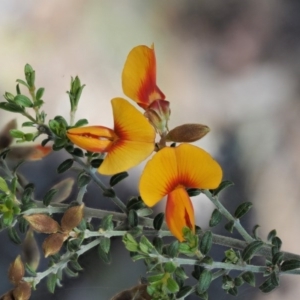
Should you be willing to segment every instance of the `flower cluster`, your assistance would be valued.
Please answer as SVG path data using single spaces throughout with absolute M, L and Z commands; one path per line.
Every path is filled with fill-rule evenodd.
M 170 230 L 179 241 L 184 241 L 183 228 L 187 226 L 194 232 L 195 228 L 195 220 L 193 206 L 186 190 L 188 188 L 213 189 L 218 187 L 222 178 L 222 171 L 220 166 L 207 152 L 202 149 L 187 143 L 197 140 L 205 135 L 209 130 L 207 126 L 196 124 L 186 124 L 169 131 L 168 126 L 168 121 L 170 117 L 170 102 L 165 100 L 165 96 L 156 83 L 156 61 L 154 47 L 149 47 L 142 45 L 132 49 L 127 57 L 122 74 L 122 85 L 124 93 L 146 111 L 143 114 L 126 100 L 122 98 L 115 98 L 111 100 L 114 119 L 114 129 L 102 126 L 73 127 L 66 132 L 70 141 L 82 148 L 91 152 L 107 153 L 98 170 L 101 174 L 110 175 L 125 171 L 137 165 L 151 155 L 153 151 L 157 152 L 146 165 L 140 179 L 139 188 L 141 196 L 146 205 L 153 206 L 167 194 L 166 221 Z M 183 143 L 176 147 L 167 146 L 167 141 Z M 160 136 L 160 140 L 155 144 L 156 133 Z

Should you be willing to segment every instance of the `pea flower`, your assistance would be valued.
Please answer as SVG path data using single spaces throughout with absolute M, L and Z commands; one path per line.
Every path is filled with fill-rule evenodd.
M 90 126 L 68 129 L 67 134 L 68 138 L 76 145 L 86 150 L 93 152 L 107 152 L 105 159 L 98 169 L 99 173 L 106 175 L 110 175 L 125 171 L 137 165 L 149 156 L 154 149 L 155 141 L 155 130 L 144 116 L 126 100 L 121 98 L 115 98 L 111 100 L 114 120 L 114 130 L 103 126 Z
M 146 110 L 145 115 L 160 133 L 166 132 L 167 124 L 170 114 L 169 102 L 165 100 L 165 96 L 156 84 L 156 59 L 153 44 L 150 48 L 144 45 L 140 45 L 132 49 L 129 54 L 125 63 L 122 74 L 122 85 L 124 94 L 136 102 L 140 106 Z
M 139 186 L 140 194 L 145 204 L 151 207 L 161 200 L 167 194 L 167 200 L 165 213 L 167 225 L 174 236 L 180 241 L 184 240 L 182 229 L 186 226 L 195 232 L 195 219 L 193 206 L 186 190 L 187 188 L 213 189 L 218 187 L 221 181 L 222 175 L 222 170 L 218 163 L 204 150 L 195 146 L 188 144 L 182 144 L 177 147 L 166 147 L 159 151 L 146 165 L 140 180 Z

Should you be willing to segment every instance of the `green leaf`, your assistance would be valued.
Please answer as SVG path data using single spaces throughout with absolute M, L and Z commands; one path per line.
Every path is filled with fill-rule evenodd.
M 232 295 L 233 296 L 237 296 L 238 292 L 236 287 L 235 286 L 231 288 L 230 288 L 227 290 L 228 294 Z
M 190 197 L 197 196 L 201 194 L 201 189 L 193 188 L 189 188 L 188 187 L 187 192 Z
M 225 227 L 225 229 L 231 233 L 233 232 L 234 226 L 234 221 L 229 221 L 231 222 L 226 223 L 224 227 Z
M 143 208 L 142 208 L 137 211 L 138 216 L 141 217 L 145 217 L 150 215 L 154 212 L 153 211 L 151 208 L 147 207 Z
M 128 210 L 132 209 L 136 210 L 146 207 L 144 203 L 140 197 L 136 198 L 137 197 L 134 197 L 130 199 L 126 206 Z
M 267 240 L 270 241 L 275 237 L 276 237 L 277 233 L 275 229 L 274 229 L 270 231 L 267 237 Z
M 217 225 L 221 222 L 222 218 L 222 214 L 220 213 L 218 209 L 214 209 L 214 211 L 213 211 L 209 222 L 209 226 L 212 227 L 216 226 Z
M 78 120 L 75 124 L 74 127 L 79 127 L 87 125 L 88 123 L 87 119 L 82 119 Z
M 155 230 L 160 230 L 162 225 L 164 221 L 164 213 L 158 213 L 155 217 L 153 221 L 153 226 Z
M 163 244 L 162 238 L 158 237 L 154 237 L 153 240 L 153 244 L 158 253 L 162 254 L 162 250 Z
M 245 202 L 241 204 L 237 207 L 237 208 L 234 214 L 234 216 L 238 219 L 242 217 L 244 215 L 250 210 L 253 205 L 251 202 Z
M 73 260 L 72 259 L 69 263 L 70 267 L 76 271 L 82 271 L 83 269 L 78 262 L 79 261 Z
M 189 278 L 186 274 L 184 268 L 182 267 L 177 267 L 174 274 L 176 277 L 177 278 L 178 278 L 182 280 L 187 280 L 185 279 Z
M 111 177 L 110 181 L 110 185 L 111 187 L 114 186 L 121 181 L 127 177 L 128 177 L 128 173 L 126 172 L 123 172 L 116 174 Z
M 213 190 L 211 190 L 212 195 L 215 196 L 219 194 L 222 190 L 224 190 L 229 187 L 233 185 L 234 185 L 234 183 L 230 181 L 223 181 L 219 186 L 219 187 Z
M 183 286 L 179 291 L 176 296 L 176 299 L 180 299 L 183 298 L 183 299 L 192 293 L 193 289 L 191 286 Z
M 93 159 L 90 163 L 93 168 L 99 168 L 103 161 L 103 159 Z
M 272 245 L 273 245 L 272 249 L 272 253 L 273 255 L 279 251 L 280 251 L 282 243 L 281 239 L 278 237 L 276 236 L 272 238 Z
M 261 241 L 255 241 L 251 243 L 243 250 L 242 254 L 242 259 L 245 261 L 247 261 L 252 258 L 253 255 L 260 249 L 264 246 L 264 243 Z
M 279 284 L 279 280 L 278 276 L 274 273 L 272 273 L 270 277 L 268 277 L 266 281 L 259 286 L 259 288 L 263 293 L 267 293 L 275 289 Z
M 111 187 L 110 189 L 106 189 L 103 193 L 103 196 L 111 198 L 114 198 L 116 196 L 115 192 Z
M 99 256 L 104 263 L 109 264 L 111 263 L 111 253 L 109 252 L 105 252 L 101 246 L 100 244 L 97 249 L 99 250 L 97 251 Z
M 73 153 L 73 155 L 80 157 L 84 157 L 84 154 L 82 149 L 78 148 L 74 148 Z
M 43 198 L 43 204 L 46 206 L 48 206 L 55 195 L 58 191 L 57 189 L 50 189 L 45 195 Z
M 78 189 L 79 188 L 81 188 L 89 184 L 91 180 L 91 177 L 87 174 L 83 172 L 84 173 L 80 173 L 77 178 Z
M 114 229 L 113 221 L 112 218 L 113 220 L 113 215 L 109 215 L 105 216 L 102 220 L 101 224 L 101 228 L 105 231 L 110 231 Z
M 19 245 L 22 242 L 15 228 L 13 227 L 8 227 L 8 235 L 9 237 L 14 243 Z
M 100 246 L 105 253 L 108 253 L 109 252 L 111 243 L 110 238 L 104 237 L 100 239 Z
M 167 254 L 172 258 L 176 256 L 177 256 L 179 249 L 179 243 L 178 241 L 174 241 L 174 242 L 170 244 L 167 248 Z
M 15 129 L 11 129 L 10 131 L 10 135 L 15 138 L 22 138 L 24 137 L 24 133 L 22 131 Z
M 56 284 L 57 280 L 57 275 L 52 273 L 48 275 L 47 280 L 47 286 L 48 290 L 50 293 L 54 293 L 55 291 Z
M 12 112 L 17 113 L 22 113 L 24 112 L 24 108 L 14 103 L 0 102 L 0 109 L 1 109 Z
M 292 259 L 291 260 L 287 260 L 283 262 L 280 268 L 282 272 L 288 271 L 300 268 L 300 260 Z
M 15 81 L 23 85 L 28 88 L 30 87 L 28 85 L 24 80 L 18 79 Z
M 166 262 L 164 265 L 164 268 L 165 272 L 172 273 L 176 270 L 177 267 L 173 262 L 169 261 L 170 262 Z
M 5 180 L 1 177 L 0 178 L 0 190 L 4 192 L 5 193 L 7 193 L 9 190 L 8 186 Z
M 179 287 L 177 283 L 173 278 L 169 277 L 167 280 L 166 286 L 170 293 L 177 293 L 179 291 Z
M 32 107 L 33 105 L 32 101 L 26 96 L 24 95 L 16 95 L 14 99 L 14 102 L 19 105 L 25 107 Z
M 43 96 L 45 89 L 43 88 L 39 88 L 36 93 L 36 100 L 40 100 Z
M 202 254 L 206 255 L 210 250 L 212 246 L 212 232 L 210 231 L 206 231 L 201 239 L 200 243 L 200 247 L 199 248 Z
M 273 265 L 277 265 L 281 264 L 281 263 L 283 260 L 284 254 L 281 252 L 277 252 L 272 258 L 272 263 Z
M 198 282 L 196 289 L 197 287 L 197 292 L 200 294 L 204 293 L 209 287 L 212 280 L 212 274 L 209 270 L 205 269 L 201 272 Z
M 257 224 L 257 225 L 254 226 L 252 232 L 255 239 L 259 239 L 258 236 L 257 232 L 259 227 L 261 226 Z
M 57 172 L 60 174 L 66 171 L 72 167 L 74 160 L 72 159 L 68 159 L 66 160 L 59 165 L 57 169 Z
M 36 124 L 33 122 L 31 122 L 27 121 L 29 122 L 25 122 L 20 126 L 25 127 L 32 127 Z
M 244 281 L 242 278 L 243 277 L 238 276 L 240 277 L 236 277 L 234 280 L 234 282 L 235 286 L 239 287 L 239 286 L 243 285 Z
M 139 218 L 135 210 L 131 209 L 128 213 L 128 223 L 130 227 L 136 227 L 139 223 Z
M 25 270 L 30 276 L 35 277 L 37 276 L 37 274 L 35 270 L 31 268 L 31 266 L 26 263 L 25 266 Z
M 70 277 L 77 277 L 78 275 L 78 273 L 71 270 L 70 268 L 66 267 L 62 270 Z

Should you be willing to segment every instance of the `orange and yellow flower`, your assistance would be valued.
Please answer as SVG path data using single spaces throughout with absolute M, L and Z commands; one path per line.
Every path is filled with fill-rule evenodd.
M 169 102 L 165 100 L 165 96 L 156 84 L 156 59 L 153 44 L 151 48 L 144 45 L 140 45 L 131 50 L 126 60 L 122 74 L 122 85 L 124 94 L 136 102 L 140 106 L 146 110 L 146 116 L 159 132 L 163 132 L 166 130 L 167 122 L 169 119 L 170 113 Z
M 99 173 L 106 175 L 110 175 L 125 171 L 137 165 L 149 156 L 154 149 L 155 141 L 155 130 L 141 112 L 140 112 L 127 101 L 121 98 L 115 98 L 111 100 L 114 120 L 114 130 L 103 126 L 89 126 L 69 129 L 67 133 L 68 138 L 76 145 L 86 150 L 93 152 L 107 152 L 105 159 L 98 169 Z
M 146 165 L 140 180 L 139 186 L 140 194 L 145 204 L 151 207 L 161 200 L 167 194 L 166 215 L 166 221 L 169 228 L 173 235 L 180 241 L 184 240 L 182 231 L 183 227 L 188 226 L 193 232 L 195 229 L 195 220 L 193 206 L 186 190 L 187 188 L 213 189 L 218 187 L 222 178 L 222 170 L 218 163 L 204 150 L 195 146 L 188 144 L 182 144 L 176 148 L 166 147 L 159 151 Z

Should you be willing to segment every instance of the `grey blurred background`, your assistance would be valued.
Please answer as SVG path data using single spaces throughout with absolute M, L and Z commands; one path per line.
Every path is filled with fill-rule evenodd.
M 69 87 L 70 77 L 78 75 L 86 85 L 76 118 L 88 118 L 89 124 L 112 125 L 110 98 L 123 95 L 121 87 L 121 72 L 128 52 L 136 45 L 154 43 L 157 60 L 158 85 L 171 103 L 172 114 L 169 128 L 188 122 L 200 122 L 212 128 L 210 134 L 196 144 L 212 153 L 224 168 L 224 179 L 232 180 L 235 184 L 223 198 L 224 203 L 234 209 L 241 201 L 251 201 L 255 204 L 249 219 L 245 219 L 245 226 L 250 230 L 256 223 L 261 225 L 260 234 L 264 239 L 270 230 L 275 228 L 283 241 L 283 250 L 300 253 L 299 228 L 300 175 L 299 96 L 300 38 L 300 2 L 296 0 L 244 0 L 198 0 L 173 1 L 161 0 L 143 1 L 135 0 L 111 1 L 81 0 L 73 1 L 1 0 L 0 5 L 0 92 L 14 92 L 16 78 L 23 78 L 23 66 L 29 62 L 36 71 L 38 87 L 45 87 L 45 108 L 49 119 L 58 114 L 69 118 L 69 105 L 66 91 Z M 108 299 L 119 291 L 135 285 L 144 271 L 142 263 L 132 263 L 121 242 L 117 240 L 113 242 L 114 251 L 112 264 L 107 267 L 98 259 L 95 250 L 81 260 L 85 271 L 77 278 L 63 281 L 64 286 L 53 295 L 49 294 L 42 283 L 31 299 Z M 45 191 L 64 177 L 55 175 L 55 166 L 67 156 L 56 153 L 39 162 L 23 165 L 22 172 L 37 185 L 36 198 L 42 197 Z M 300 292 L 299 278 L 295 276 L 281 277 L 281 287 L 267 296 L 245 285 L 236 299 L 296 299 Z M 20 249 L 7 241 L 6 233 L 2 232 L 0 236 L 2 243 L 0 250 L 1 277 L 0 294 L 4 293 L 9 286 L 5 271 Z M 199 226 L 206 228 L 213 207 L 204 197 L 193 198 Z M 142 167 L 138 167 L 131 171 L 131 175 L 120 188 L 124 200 L 137 193 L 137 181 Z M 99 191 L 91 186 L 87 197 L 89 205 L 105 207 L 108 199 L 101 199 Z M 211 288 L 213 294 L 212 299 L 231 299 L 220 289 L 220 282 Z M 0 111 L 0 127 L 13 118 L 11 114 Z M 222 255 L 221 251 L 215 250 L 214 257 Z M 18 119 L 19 125 L 25 120 Z

